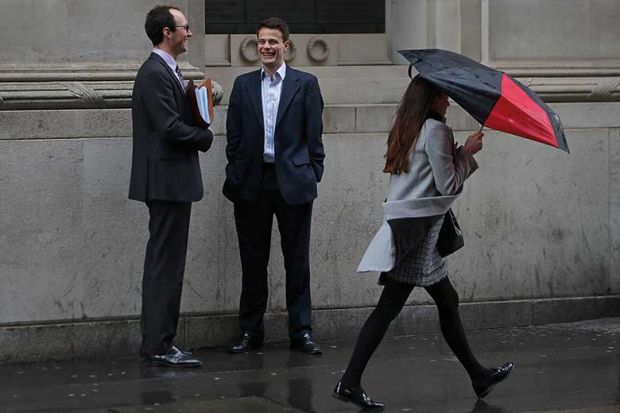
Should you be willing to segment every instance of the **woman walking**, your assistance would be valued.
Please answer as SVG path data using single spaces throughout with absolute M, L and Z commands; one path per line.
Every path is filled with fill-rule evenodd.
M 494 385 L 505 379 L 514 367 L 510 362 L 496 368 L 486 368 L 477 361 L 468 344 L 458 311 L 459 298 L 449 279 L 443 257 L 461 247 L 449 208 L 462 189 L 463 183 L 478 167 L 473 155 L 481 150 L 483 133 L 479 132 L 470 135 L 463 146 L 456 147 L 452 131 L 445 123 L 444 116 L 449 105 L 448 98 L 417 75 L 410 83 L 401 101 L 388 138 L 384 172 L 391 174 L 388 195 L 384 205 L 385 219 L 362 259 L 357 271 L 381 271 L 379 282 L 384 286 L 378 304 L 363 326 L 346 371 L 334 390 L 335 397 L 367 409 L 384 409 L 383 403 L 372 400 L 361 387 L 361 378 L 366 365 L 381 341 L 392 320 L 399 314 L 414 287 L 423 287 L 433 299 L 438 309 L 441 331 L 446 341 L 469 375 L 474 391 L 479 398 L 486 396 Z

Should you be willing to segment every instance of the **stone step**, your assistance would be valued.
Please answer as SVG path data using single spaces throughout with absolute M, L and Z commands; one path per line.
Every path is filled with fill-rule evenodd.
M 397 107 L 397 103 L 386 103 L 382 104 L 326 104 L 323 113 L 323 134 L 374 133 L 386 133 L 389 129 Z M 477 130 L 480 126 L 475 120 L 459 107 L 455 105 L 448 109 L 449 124 L 455 130 Z M 215 134 L 225 134 L 226 106 L 216 106 L 215 121 L 211 128 Z
M 396 104 L 348 104 L 346 105 L 326 105 L 323 114 L 323 133 L 328 134 L 351 133 L 364 133 L 387 132 L 394 112 L 396 108 Z M 211 128 L 216 135 L 220 135 L 225 134 L 225 123 L 227 107 L 223 106 L 215 106 L 215 120 Z
M 318 77 L 325 104 L 382 104 L 399 102 L 409 82 L 406 65 L 375 66 L 330 66 L 320 67 L 314 66 L 298 67 L 302 70 L 312 73 Z M 522 70 L 514 70 L 512 74 L 539 95 L 545 102 L 611 102 L 620 100 L 620 79 L 615 72 L 611 71 L 603 76 L 577 76 L 568 72 L 560 72 L 547 74 Z M 230 91 L 235 77 L 241 74 L 256 69 L 244 67 L 207 67 L 205 73 L 223 86 L 224 92 L 223 104 L 227 104 Z
M 319 67 L 315 66 L 299 67 L 299 69 L 314 74 L 318 78 L 325 104 L 378 104 L 395 103 L 399 101 L 409 81 L 406 66 L 349 66 Z M 234 80 L 239 75 L 256 69 L 255 68 L 239 67 L 206 67 L 205 72 L 206 76 L 211 78 L 221 85 L 224 91 L 223 104 L 227 104 Z
M 390 104 L 326 104 L 323 111 L 324 134 L 377 133 L 388 133 L 397 106 L 396 102 Z M 551 108 L 557 112 L 561 119 L 565 129 L 581 129 L 594 128 L 598 125 L 603 125 L 607 128 L 620 128 L 620 118 L 613 115 L 620 112 L 620 102 L 558 103 L 550 104 Z M 479 129 L 480 124 L 459 106 L 452 101 L 447 113 L 447 123 L 454 131 L 474 131 Z M 225 134 L 226 106 L 216 106 L 216 118 L 212 128 L 215 134 Z
M 28 110 L 0 111 L 0 141 L 14 139 L 47 139 L 51 137 L 78 138 L 100 137 L 98 130 L 106 130 L 106 137 L 131 137 L 131 115 L 129 109 L 116 110 L 78 109 L 74 110 L 52 111 Z M 361 134 L 365 133 L 386 134 L 389 129 L 397 104 L 344 104 L 342 105 L 326 105 L 323 112 L 324 134 Z M 554 103 L 550 105 L 559 115 L 566 130 L 578 130 L 602 128 L 614 129 L 615 137 L 620 129 L 620 102 L 580 102 L 578 103 Z M 456 131 L 478 131 L 479 125 L 469 114 L 453 103 L 447 111 L 448 125 Z M 225 126 L 227 106 L 219 105 L 215 107 L 215 121 L 211 128 L 215 134 L 221 136 L 225 134 Z
M 359 66 L 292 66 L 295 68 L 315 75 L 320 78 L 331 77 L 343 78 L 358 77 L 376 77 L 380 76 L 397 77 L 403 77 L 407 78 L 407 65 L 381 65 L 375 66 L 361 65 Z M 249 72 L 258 69 L 258 67 L 225 67 L 207 66 L 204 70 L 209 77 L 218 78 L 234 78 L 241 74 Z

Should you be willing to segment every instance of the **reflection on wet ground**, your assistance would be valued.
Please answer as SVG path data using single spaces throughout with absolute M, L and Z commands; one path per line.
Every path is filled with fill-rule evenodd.
M 268 345 L 259 352 L 231 356 L 222 349 L 200 349 L 194 353 L 204 361 L 204 368 L 185 370 L 151 367 L 135 359 L 84 361 L 7 365 L 0 369 L 0 412 L 114 412 L 123 413 L 146 412 L 317 412 L 356 412 L 356 408 L 330 397 L 333 387 L 338 380 L 352 350 L 353 342 L 320 342 L 325 354 L 320 358 L 289 351 L 287 344 Z M 371 396 L 386 403 L 388 412 L 413 412 L 436 413 L 457 412 L 474 413 L 542 412 L 601 413 L 620 412 L 620 355 L 616 342 L 620 332 L 620 318 L 554 325 L 469 332 L 472 347 L 482 362 L 489 365 L 498 365 L 507 360 L 514 361 L 516 367 L 511 377 L 495 388 L 485 400 L 477 401 L 466 374 L 439 335 L 432 334 L 386 338 L 369 365 L 362 384 Z

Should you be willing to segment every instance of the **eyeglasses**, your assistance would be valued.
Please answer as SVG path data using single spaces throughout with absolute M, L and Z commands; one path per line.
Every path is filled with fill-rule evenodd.
M 175 26 L 175 28 L 183 28 L 186 30 L 184 31 L 189 31 L 190 29 L 190 25 L 188 24 L 180 26 Z

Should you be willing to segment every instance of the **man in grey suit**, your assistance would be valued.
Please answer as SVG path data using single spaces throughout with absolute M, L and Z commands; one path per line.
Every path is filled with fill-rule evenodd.
M 289 45 L 289 30 L 287 24 L 280 19 L 273 17 L 260 22 L 257 30 L 258 50 L 262 64 L 261 69 L 239 76 L 235 81 L 230 95 L 227 119 L 226 176 L 223 191 L 225 196 L 234 203 L 234 213 L 242 266 L 242 287 L 239 313 L 241 334 L 240 339 L 228 350 L 233 353 L 242 353 L 261 347 L 264 337 L 263 317 L 266 309 L 268 292 L 267 274 L 273 217 L 278 220 L 286 277 L 286 303 L 289 316 L 289 335 L 291 347 L 308 354 L 319 355 L 321 351 L 312 338 L 309 251 L 312 207 L 323 172 L 322 113 L 323 103 L 317 77 L 289 67 L 284 63 L 284 54 Z
M 213 140 L 212 131 L 195 126 L 186 98 L 182 76 L 175 59 L 187 49 L 187 43 L 192 34 L 186 18 L 178 8 L 171 6 L 157 6 L 148 12 L 145 24 L 146 33 L 154 45 L 152 53 L 139 70 L 135 80 L 132 99 L 133 143 L 131 177 L 129 192 L 129 199 L 145 202 L 149 212 L 149 238 L 146 249 L 142 289 L 142 306 L 141 321 L 142 343 L 141 352 L 152 364 L 175 367 L 198 367 L 201 362 L 175 346 L 174 342 L 178 321 L 188 239 L 191 203 L 200 200 L 203 195 L 203 185 L 197 151 L 207 152 Z

